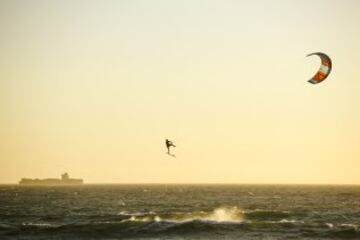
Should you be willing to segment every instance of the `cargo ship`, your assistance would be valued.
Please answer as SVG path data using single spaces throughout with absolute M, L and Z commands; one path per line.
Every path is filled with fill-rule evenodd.
M 84 183 L 83 180 L 84 179 L 76 179 L 70 178 L 68 173 L 65 173 L 61 175 L 61 179 L 56 178 L 38 179 L 22 178 L 19 182 L 20 185 L 31 185 L 43 186 L 41 185 L 48 186 L 55 186 L 59 185 L 63 186 L 72 185 L 80 185 Z

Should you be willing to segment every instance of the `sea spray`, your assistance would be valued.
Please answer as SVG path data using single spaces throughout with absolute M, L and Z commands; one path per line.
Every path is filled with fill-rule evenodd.
M 204 220 L 208 220 L 218 222 L 242 222 L 244 218 L 243 212 L 237 207 L 220 207 L 222 208 L 218 208 L 214 209 L 214 211 L 203 219 Z
M 241 223 L 244 219 L 243 211 L 237 207 L 220 207 L 208 212 L 203 211 L 185 212 L 180 212 L 174 213 L 170 215 L 168 214 L 160 215 L 154 215 L 152 211 L 151 214 L 138 215 L 140 214 L 136 213 L 132 214 L 127 213 L 126 215 L 131 217 L 123 221 L 147 222 L 176 222 L 180 223 L 194 221 L 204 221 L 223 223 L 227 222 L 230 223 Z

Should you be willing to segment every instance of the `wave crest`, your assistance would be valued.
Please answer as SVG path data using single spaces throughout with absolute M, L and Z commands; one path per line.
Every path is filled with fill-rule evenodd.
M 132 216 L 124 221 L 147 222 L 172 222 L 179 223 L 195 221 L 211 222 L 224 223 L 228 222 L 229 223 L 239 223 L 243 222 L 244 218 L 243 211 L 236 207 L 221 207 L 213 210 L 209 212 L 199 211 L 201 212 L 181 213 L 174 213 L 170 215 L 162 215 L 148 214 L 140 216 L 138 215 L 130 215 Z

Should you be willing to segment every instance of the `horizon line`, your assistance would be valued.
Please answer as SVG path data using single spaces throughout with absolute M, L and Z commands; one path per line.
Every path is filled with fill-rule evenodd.
M 0 183 L 0 185 L 8 185 L 31 186 L 72 186 L 95 185 L 307 185 L 312 186 L 310 185 L 317 186 L 321 185 L 326 186 L 360 186 L 360 183 L 248 183 L 242 182 L 244 183 L 238 182 L 211 182 L 207 183 L 201 182 L 185 182 L 181 183 L 173 182 L 164 183 L 156 182 L 146 182 L 148 183 L 140 182 L 115 182 L 117 183 L 111 182 L 84 182 L 83 184 L 75 185 L 21 185 L 17 182 L 8 183 L 4 182 L 6 183 Z

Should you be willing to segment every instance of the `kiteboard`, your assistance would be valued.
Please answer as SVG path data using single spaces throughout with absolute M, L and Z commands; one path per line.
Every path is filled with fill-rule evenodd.
M 169 153 L 166 152 L 166 154 L 170 155 L 171 156 L 176 158 L 176 155 Z

